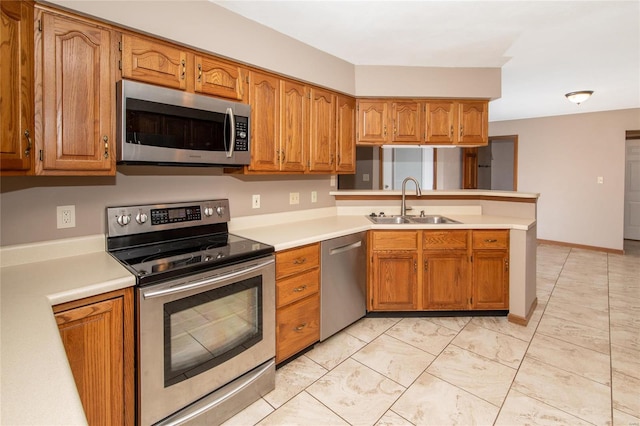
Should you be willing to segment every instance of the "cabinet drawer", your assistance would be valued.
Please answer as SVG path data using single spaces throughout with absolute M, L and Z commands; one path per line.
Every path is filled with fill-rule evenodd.
M 372 235 L 372 242 L 373 250 L 415 250 L 418 246 L 418 231 L 374 231 Z
M 467 249 L 468 245 L 468 230 L 425 230 L 423 233 L 423 250 L 442 249 Z
M 282 279 L 277 281 L 276 286 L 277 291 L 276 295 L 277 305 L 278 308 L 308 296 L 319 291 L 319 267 L 312 270 L 289 278 Z
M 288 358 L 319 340 L 320 335 L 319 324 L 319 294 L 317 293 L 294 303 L 284 308 L 278 309 L 276 315 L 277 326 L 276 335 L 276 363 Z
M 291 249 L 276 253 L 276 279 L 292 275 L 319 266 L 319 244 L 312 244 L 303 247 Z
M 504 249 L 508 248 L 509 242 L 509 230 L 488 230 L 486 231 L 473 231 L 473 249 Z

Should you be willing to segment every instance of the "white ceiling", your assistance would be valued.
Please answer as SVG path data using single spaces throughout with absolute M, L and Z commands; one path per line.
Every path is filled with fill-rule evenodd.
M 490 120 L 494 121 L 640 107 L 640 0 L 572 1 L 439 0 L 405 1 L 399 0 L 361 1 L 210 0 L 232 11 L 355 65 L 385 65 L 439 67 L 502 67 L 502 98 L 490 103 Z M 578 106 L 566 100 L 563 94 L 577 90 L 595 90 L 592 98 Z

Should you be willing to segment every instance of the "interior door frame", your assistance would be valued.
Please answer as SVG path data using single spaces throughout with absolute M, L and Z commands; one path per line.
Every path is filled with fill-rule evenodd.
M 462 168 L 463 178 L 462 176 L 463 189 L 477 189 L 477 178 L 478 170 L 477 151 L 478 147 L 472 147 L 468 148 L 463 148 L 462 157 Z M 513 191 L 517 191 L 518 186 L 517 185 L 518 181 L 517 177 L 518 173 L 518 135 L 502 135 L 498 136 L 488 136 L 488 142 L 495 141 L 505 141 L 503 140 L 513 141 L 514 147 L 513 172 Z

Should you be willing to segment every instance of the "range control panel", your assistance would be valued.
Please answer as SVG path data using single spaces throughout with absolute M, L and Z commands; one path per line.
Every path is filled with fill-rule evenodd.
M 229 222 L 230 218 L 228 199 L 165 204 L 142 205 L 115 207 L 107 207 L 107 219 L 108 237 L 124 236 L 156 231 L 187 228 L 185 227 L 208 225 Z

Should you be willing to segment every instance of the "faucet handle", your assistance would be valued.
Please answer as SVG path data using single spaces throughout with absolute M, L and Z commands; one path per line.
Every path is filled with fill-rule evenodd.
M 425 217 L 425 211 L 423 210 L 421 210 L 420 215 L 420 217 Z

